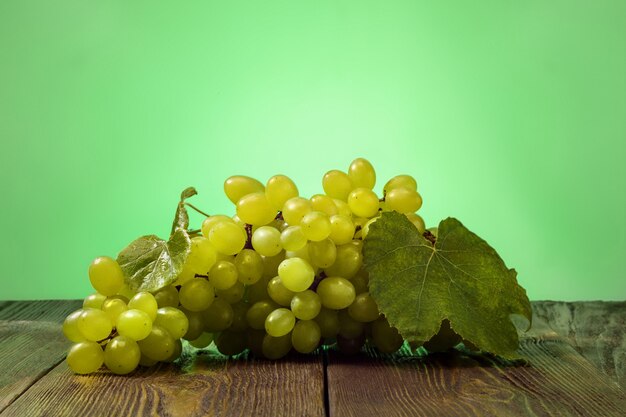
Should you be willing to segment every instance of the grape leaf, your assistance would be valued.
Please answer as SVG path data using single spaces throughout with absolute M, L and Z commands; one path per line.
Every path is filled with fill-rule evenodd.
M 172 226 L 171 231 L 171 235 L 173 235 L 177 228 L 187 229 L 189 225 L 189 218 L 187 210 L 185 206 L 185 200 L 197 194 L 197 190 L 193 187 L 188 187 L 181 193 L 180 200 L 178 204 L 174 220 Z
M 138 238 L 132 242 L 118 254 L 117 260 L 124 274 L 126 284 L 132 291 L 156 291 L 174 282 L 181 271 L 184 263 L 190 251 L 190 239 L 185 229 L 179 228 L 174 231 L 168 242 L 154 235 L 149 235 Z
M 530 304 L 525 291 L 517 282 L 515 269 L 508 269 L 495 250 L 482 239 L 470 231 L 454 218 L 445 219 L 438 226 L 438 237 L 434 243 L 422 236 L 405 216 L 396 212 L 385 212 L 370 228 L 364 243 L 364 257 L 365 267 L 369 273 L 369 288 L 381 311 L 406 340 L 420 344 L 428 340 L 438 332 L 443 321 L 447 319 L 455 332 L 482 350 L 507 358 L 515 358 L 518 345 L 518 334 L 511 320 L 511 314 L 518 314 L 527 318 L 530 324 L 532 316 Z

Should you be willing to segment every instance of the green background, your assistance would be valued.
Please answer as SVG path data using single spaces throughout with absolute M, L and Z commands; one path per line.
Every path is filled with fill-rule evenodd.
M 509 266 L 515 267 L 531 299 L 625 299 L 626 287 L 623 258 L 626 251 L 626 4 L 623 0 L 487 1 L 438 2 L 396 1 L 220 1 L 151 2 L 63 0 L 53 1 L 5 0 L 0 3 L 0 122 L 2 191 L 0 299 L 84 297 L 90 290 L 86 270 L 93 256 L 114 255 L 137 235 L 155 233 L 166 237 L 180 190 L 192 184 L 201 192 L 194 202 L 211 213 L 234 213 L 222 191 L 223 180 L 231 174 L 249 174 L 264 181 L 275 172 L 292 176 L 305 196 L 321 191 L 321 176 L 330 168 L 346 169 L 353 157 L 364 156 L 376 166 L 380 187 L 392 174 L 409 173 L 416 177 L 425 202 L 421 213 L 430 227 L 452 214 L 498 249 Z

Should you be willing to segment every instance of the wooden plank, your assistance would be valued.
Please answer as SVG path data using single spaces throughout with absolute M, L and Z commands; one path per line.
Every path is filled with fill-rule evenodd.
M 88 376 L 72 375 L 64 361 L 42 378 L 2 413 L 0 417 L 45 416 L 96 416 L 153 415 L 177 417 L 206 416 L 246 416 L 257 415 L 280 416 L 325 416 L 322 356 L 293 356 L 276 361 L 255 360 L 244 355 L 236 359 L 228 359 L 214 352 L 186 350 L 180 364 L 161 364 L 151 368 L 144 368 L 128 376 L 117 376 L 104 371 Z
M 623 416 L 626 409 L 626 395 L 620 387 L 561 339 L 533 339 L 522 340 L 520 352 L 530 365 L 524 366 L 510 366 L 476 355 L 469 356 L 459 352 L 418 357 L 405 350 L 393 356 L 383 356 L 370 349 L 365 356 L 347 357 L 337 352 L 330 351 L 327 371 L 330 415 L 359 417 L 388 415 L 401 416 L 528 416 L 560 415 L 573 416 Z
M 615 380 L 622 388 L 626 388 L 626 302 L 604 302 L 600 301 L 584 302 L 569 302 L 542 301 L 533 303 L 534 321 L 534 327 L 551 331 L 566 339 L 575 349 L 597 367 Z
M 529 340 L 523 341 L 521 352 L 529 361 L 530 366 L 504 366 L 481 357 L 467 356 L 460 353 L 433 355 L 423 358 L 412 356 L 407 352 L 389 357 L 382 357 L 371 351 L 364 357 L 345 358 L 334 352 L 329 352 L 328 381 L 330 415 L 351 416 L 378 416 L 382 415 L 413 416 L 444 415 L 448 416 L 557 415 L 587 415 L 622 416 L 626 407 L 626 396 L 622 390 L 568 345 L 560 341 Z
M 82 300 L 34 300 L 32 301 L 7 301 L 5 307 L 0 310 L 0 320 L 15 321 L 45 321 L 60 324 L 68 314 L 82 306 Z
M 81 306 L 79 301 L 56 300 L 50 301 L 7 302 L 0 313 L 0 411 L 4 409 L 33 384 L 37 380 L 63 359 L 70 344 L 62 335 L 61 324 L 65 316 Z
M 1 300 L 3 301 L 0 301 L 0 312 L 6 307 L 12 303 L 12 301 L 5 300 Z

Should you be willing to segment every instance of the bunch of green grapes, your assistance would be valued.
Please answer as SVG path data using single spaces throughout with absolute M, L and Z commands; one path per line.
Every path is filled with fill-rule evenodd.
M 359 157 L 351 163 L 347 171 L 330 170 L 322 178 L 323 193 L 307 198 L 300 196 L 296 184 L 286 175 L 274 175 L 265 184 L 246 176 L 232 176 L 224 182 L 224 193 L 235 206 L 236 215 L 212 215 L 203 221 L 200 236 L 192 238 L 191 251 L 180 274 L 172 284 L 152 294 L 147 292 L 132 293 L 124 284 L 123 274 L 115 260 L 105 257 L 97 258 L 89 268 L 89 277 L 97 293 L 86 297 L 82 309 L 69 314 L 63 326 L 64 333 L 74 344 L 67 356 L 68 365 L 75 373 L 91 373 L 104 365 L 113 372 L 125 375 L 140 365 L 149 366 L 161 361 L 171 362 L 182 353 L 182 339 L 192 346 L 201 348 L 213 343 L 224 355 L 235 355 L 248 349 L 255 354 L 270 359 L 278 359 L 293 350 L 309 354 L 323 344 L 336 344 L 339 350 L 348 353 L 358 352 L 368 340 L 381 352 L 391 353 L 402 347 L 403 339 L 380 313 L 375 301 L 368 292 L 368 274 L 363 268 L 362 246 L 370 225 L 377 220 L 382 212 L 393 210 L 405 214 L 420 233 L 426 231 L 423 219 L 416 213 L 423 203 L 415 179 L 408 175 L 397 175 L 386 183 L 380 196 L 375 193 L 376 173 L 369 161 Z

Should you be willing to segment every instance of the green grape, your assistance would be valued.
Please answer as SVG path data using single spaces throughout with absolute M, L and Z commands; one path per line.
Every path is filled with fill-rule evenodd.
M 303 234 L 301 226 L 290 226 L 283 230 L 280 237 L 281 244 L 286 250 L 291 251 L 295 251 L 300 249 L 304 247 L 307 243 L 307 239 Z
M 318 315 L 314 319 L 319 326 L 321 331 L 322 337 L 327 338 L 333 338 L 338 334 L 340 326 L 338 315 L 338 311 L 329 309 L 322 307 Z
M 105 300 L 103 304 L 101 309 L 105 312 L 111 321 L 114 327 L 117 325 L 117 321 L 120 314 L 127 310 L 127 304 L 123 300 L 116 298 L 112 298 Z
M 354 355 L 360 352 L 364 344 L 366 339 L 365 334 L 362 334 L 354 338 L 346 338 L 340 335 L 337 336 L 337 346 L 342 353 L 349 355 Z
M 309 256 L 308 246 L 308 242 L 304 247 L 298 250 L 294 251 L 287 251 L 285 254 L 286 259 L 297 258 L 303 259 L 305 261 L 310 264 L 311 264 L 311 260 Z
M 291 339 L 293 347 L 295 350 L 301 353 L 309 353 L 314 351 L 318 347 L 321 337 L 321 332 L 320 327 L 314 320 L 301 320 L 295 325 L 291 335 Z
M 348 308 L 348 313 L 354 320 L 362 322 L 371 322 L 375 320 L 379 317 L 379 312 L 378 307 L 375 301 L 367 291 L 356 296 L 354 301 Z
M 242 228 L 245 229 L 246 227 L 246 223 L 243 221 L 235 214 L 236 215 L 233 215 L 231 220 L 237 225 Z
M 236 332 L 242 332 L 248 329 L 248 324 L 246 316 L 249 306 L 246 302 L 241 301 L 232 305 L 233 313 L 233 319 L 229 330 Z
M 323 307 L 339 310 L 347 307 L 355 300 L 355 292 L 354 287 L 350 281 L 340 277 L 328 277 L 321 280 L 317 288 L 317 293 L 320 297 L 321 301 Z
M 99 341 L 108 337 L 112 330 L 113 326 L 111 321 L 106 313 L 100 310 L 94 309 L 87 309 L 82 311 L 77 323 L 78 328 L 83 337 L 89 341 Z
M 278 308 L 277 304 L 271 300 L 262 300 L 256 302 L 247 310 L 246 315 L 246 319 L 248 324 L 252 329 L 259 330 L 265 330 L 265 321 L 268 315 L 273 311 Z
M 322 180 L 322 185 L 325 193 L 332 198 L 345 201 L 348 195 L 353 188 L 353 184 L 349 176 L 345 172 L 338 170 L 331 170 L 325 174 Z
M 202 313 L 190 311 L 184 308 L 185 307 L 180 307 L 180 310 L 184 313 L 188 320 L 188 329 L 186 333 L 183 338 L 187 340 L 194 340 L 201 336 L 204 331 L 205 326 Z
M 136 369 L 141 358 L 141 352 L 137 342 L 127 337 L 119 335 L 113 338 L 106 346 L 104 352 L 104 363 L 109 370 L 116 374 L 123 375 L 127 374 Z
M 157 364 L 159 362 L 144 356 L 146 355 L 141 354 L 139 362 L 139 366 L 146 367 L 151 367 Z
M 215 248 L 219 252 L 226 255 L 234 255 L 240 252 L 244 247 L 247 240 L 247 234 L 243 227 L 232 222 L 227 222 L 223 221 L 216 224 L 211 228 L 209 235 L 209 241 Z
M 284 175 L 275 175 L 268 180 L 265 189 L 265 194 L 268 200 L 275 211 L 281 210 L 285 202 L 291 198 L 296 197 L 299 195 L 298 189 L 294 182 L 288 177 Z
M 268 334 L 266 334 L 263 339 L 261 348 L 263 356 L 268 359 L 274 360 L 282 358 L 288 354 L 292 347 L 291 338 L 290 333 L 280 337 L 274 337 Z
M 65 319 L 63 323 L 62 329 L 65 337 L 69 340 L 76 343 L 86 341 L 85 337 L 83 335 L 78 327 L 78 322 L 80 317 L 84 310 L 80 309 L 69 314 Z
M 238 276 L 237 267 L 231 262 L 222 260 L 215 263 L 214 265 L 208 273 L 209 281 L 216 290 L 225 290 L 232 287 L 238 281 Z
M 264 192 L 265 188 L 262 183 L 255 179 L 247 176 L 239 175 L 232 176 L 227 179 L 224 184 L 224 191 L 229 200 L 234 204 L 236 204 L 243 197 L 249 194 L 257 192 Z
M 247 285 L 251 285 L 258 281 L 262 277 L 264 268 L 263 259 L 257 252 L 251 249 L 243 249 L 236 257 L 234 263 L 237 268 L 239 281 Z
M 251 286 L 247 287 L 246 297 L 246 301 L 251 304 L 270 298 L 267 291 L 267 286 L 271 278 L 267 277 L 262 277 L 261 279 Z
M 334 199 L 333 200 L 337 208 L 337 214 L 344 216 L 349 216 L 347 217 L 352 218 L 352 212 L 347 202 L 347 198 L 346 196 L 346 201 L 342 200 Z
M 221 222 L 234 223 L 233 219 L 225 215 L 214 215 L 210 216 L 203 220 L 201 227 L 201 233 L 205 238 L 209 238 L 210 232 L 214 226 Z
M 194 278 L 182 286 L 179 292 L 179 298 L 182 306 L 189 310 L 199 312 L 206 309 L 214 301 L 215 293 L 213 286 L 205 279 L 201 278 Z
M 283 250 L 276 255 L 271 257 L 265 256 L 263 258 L 263 278 L 270 279 L 278 274 L 278 267 L 285 258 L 286 253 Z
M 273 301 L 282 306 L 289 306 L 292 299 L 295 293 L 284 286 L 280 277 L 278 276 L 271 279 L 268 284 L 267 291 L 269 296 Z
M 126 304 L 128 304 L 129 300 L 129 298 L 124 295 L 120 294 L 115 294 L 115 295 L 107 297 L 107 299 L 118 299 L 122 301 Z M 134 294 L 134 291 L 131 295 L 131 299 Z
M 363 248 L 363 240 L 358 239 L 354 239 L 350 244 L 354 246 L 360 250 L 361 252 Z
M 191 266 L 184 262 L 182 270 L 179 274 L 176 279 L 172 284 L 174 286 L 181 286 L 183 285 L 195 277 L 196 273 L 191 267 Z
M 216 293 L 217 297 L 222 299 L 232 304 L 236 303 L 243 299 L 245 292 L 245 287 L 242 282 L 238 281 L 235 285 L 227 289 L 223 290 L 217 290 Z
M 316 317 L 320 313 L 321 307 L 321 301 L 318 294 L 311 290 L 305 290 L 307 291 L 300 292 L 294 295 L 290 304 L 291 309 L 295 316 L 297 318 L 301 320 L 310 320 Z
M 420 209 L 422 205 L 422 199 L 419 193 L 416 191 L 405 188 L 395 188 L 388 192 L 385 197 L 386 208 L 389 210 L 394 210 L 401 213 L 409 213 L 414 212 Z
M 416 228 L 420 234 L 424 233 L 426 229 L 424 220 L 421 216 L 414 213 L 406 213 L 405 215 L 411 222 Z
M 281 252 L 282 248 L 281 241 L 281 232 L 274 227 L 266 226 L 261 226 L 253 232 L 251 242 L 254 249 L 259 254 L 265 256 L 274 256 Z
M 365 323 L 354 320 L 345 309 L 338 312 L 339 328 L 339 335 L 345 338 L 350 339 L 358 337 L 364 333 L 365 327 Z
M 362 229 L 369 220 L 369 218 L 363 217 L 357 217 L 353 219 L 353 223 L 354 222 L 356 228 L 358 228 Z
M 66 360 L 69 367 L 74 373 L 81 374 L 88 374 L 97 371 L 102 365 L 104 361 L 104 353 L 101 346 L 97 343 L 92 341 L 84 341 L 74 344 L 68 352 Z
M 282 283 L 288 290 L 295 292 L 303 291 L 310 287 L 314 280 L 315 272 L 309 263 L 303 259 L 296 257 L 295 258 L 285 259 L 279 266 L 278 273 Z
M 86 297 L 83 301 L 83 309 L 93 308 L 94 309 L 101 309 L 104 302 L 107 298 L 106 296 L 99 293 L 95 293 Z
M 217 297 L 212 304 L 205 310 L 201 313 L 204 324 L 205 331 L 210 332 L 217 332 L 225 330 L 231 326 L 234 317 L 234 313 L 230 303 L 225 300 Z
M 304 198 L 300 197 L 293 197 L 285 202 L 282 210 L 282 214 L 284 219 L 288 225 L 293 226 L 299 225 L 303 217 L 312 210 L 311 203 L 310 201 Z
M 219 333 L 219 334 L 214 341 L 215 344 L 220 353 L 224 355 L 231 356 L 241 353 L 246 349 L 247 339 L 245 332 L 226 331 Z
M 294 327 L 296 319 L 292 311 L 286 308 L 278 308 L 270 313 L 266 318 L 265 323 L 265 329 L 268 334 L 274 337 L 278 337 L 283 336 L 291 332 Z
M 157 303 L 158 308 L 167 307 L 178 307 L 179 303 L 179 297 L 178 290 L 172 285 L 168 285 L 157 291 L 153 295 Z
M 369 291 L 369 286 L 368 288 L 369 283 L 368 274 L 364 269 L 360 269 L 355 276 L 350 279 L 355 289 L 355 293 L 359 294 L 365 292 Z
M 180 339 L 174 339 L 173 351 L 172 354 L 166 359 L 162 362 L 171 363 L 178 359 L 181 355 L 183 351 L 183 347 L 182 342 Z
M 286 228 L 287 226 L 282 216 L 279 217 L 277 216 L 269 223 L 263 226 L 253 225 L 251 230 L 252 230 L 253 235 L 256 230 L 265 226 L 270 227 L 279 231 L 279 232 Z
M 99 293 L 105 296 L 111 296 L 116 294 L 122 287 L 124 283 L 124 275 L 117 261 L 107 256 L 95 258 L 89 267 L 89 279 L 94 289 Z
M 208 346 L 213 342 L 213 338 L 214 338 L 212 333 L 204 332 L 197 338 L 188 342 L 192 346 L 200 349 Z
M 373 167 L 369 161 L 363 158 L 356 158 L 350 165 L 348 171 L 348 175 L 352 183 L 355 188 L 360 187 L 369 189 L 373 189 L 376 182 L 376 176 L 375 171 Z
M 336 205 L 332 198 L 327 195 L 320 194 L 316 194 L 310 198 L 312 210 L 321 212 L 325 213 L 329 217 L 337 214 L 338 210 Z
M 144 355 L 151 359 L 158 361 L 163 361 L 170 357 L 174 351 L 174 339 L 165 328 L 157 325 L 153 325 L 151 331 L 147 337 L 137 342 L 138 345 Z
M 115 296 L 119 296 L 124 297 L 126 302 L 135 295 L 136 292 L 132 290 L 127 286 L 129 285 L 124 284 L 117 294 L 113 295 Z
M 373 343 L 380 352 L 389 354 L 398 350 L 403 345 L 403 340 L 396 328 L 390 326 L 388 322 L 384 317 L 380 317 L 372 323 L 371 330 Z
M 206 237 L 198 236 L 191 239 L 191 247 L 190 252 L 186 260 L 186 264 L 193 270 L 202 274 L 206 274 L 215 263 L 217 256 L 217 251 Z
M 147 292 L 140 292 L 133 296 L 128 303 L 128 309 L 137 309 L 146 312 L 153 322 L 156 317 L 158 306 L 157 301 L 151 293 Z
M 259 192 L 249 194 L 243 197 L 238 201 L 236 206 L 237 216 L 245 223 L 253 225 L 265 225 L 271 222 L 275 218 L 277 210 L 272 206 L 266 197 L 265 193 Z
M 330 219 L 325 213 L 317 211 L 311 211 L 304 216 L 301 221 L 300 224 L 302 232 L 307 239 L 311 241 L 320 241 L 326 239 L 330 234 L 331 230 Z
M 383 190 L 385 194 L 394 189 L 403 188 L 414 191 L 417 191 L 417 182 L 412 176 L 408 175 L 397 175 L 389 180 L 385 185 Z
M 263 357 L 262 349 L 263 341 L 266 335 L 265 330 L 249 330 L 246 334 L 246 345 L 248 349 L 252 352 L 252 354 L 258 357 Z
M 154 322 L 154 324 L 164 328 L 175 339 L 180 339 L 186 334 L 189 326 L 189 321 L 183 311 L 173 307 L 164 307 L 157 310 L 157 316 Z
M 329 276 L 338 276 L 350 279 L 355 276 L 361 267 L 363 262 L 362 253 L 359 247 L 351 244 L 344 244 L 346 245 L 337 246 L 336 251 L 336 258 L 334 263 L 325 269 L 326 274 Z
M 370 226 L 380 218 L 380 217 L 377 216 L 370 219 L 363 225 L 361 232 L 361 239 L 365 239 L 367 236 L 368 235 Z
M 318 242 L 310 242 L 308 245 L 309 258 L 313 266 L 321 268 L 327 268 L 334 264 L 337 256 L 337 249 L 333 241 L 329 239 L 325 239 Z
M 379 200 L 376 194 L 370 189 L 361 187 L 353 190 L 348 197 L 348 204 L 351 210 L 357 217 L 370 218 L 374 216 L 378 213 L 379 205 Z
M 330 217 L 331 231 L 329 237 L 336 245 L 342 245 L 351 242 L 354 236 L 355 232 L 355 226 L 353 222 L 351 217 L 343 214 L 337 214 Z
M 144 339 L 149 335 L 153 325 L 153 322 L 145 311 L 136 309 L 128 309 L 120 314 L 117 321 L 117 332 L 122 335 L 136 341 Z

